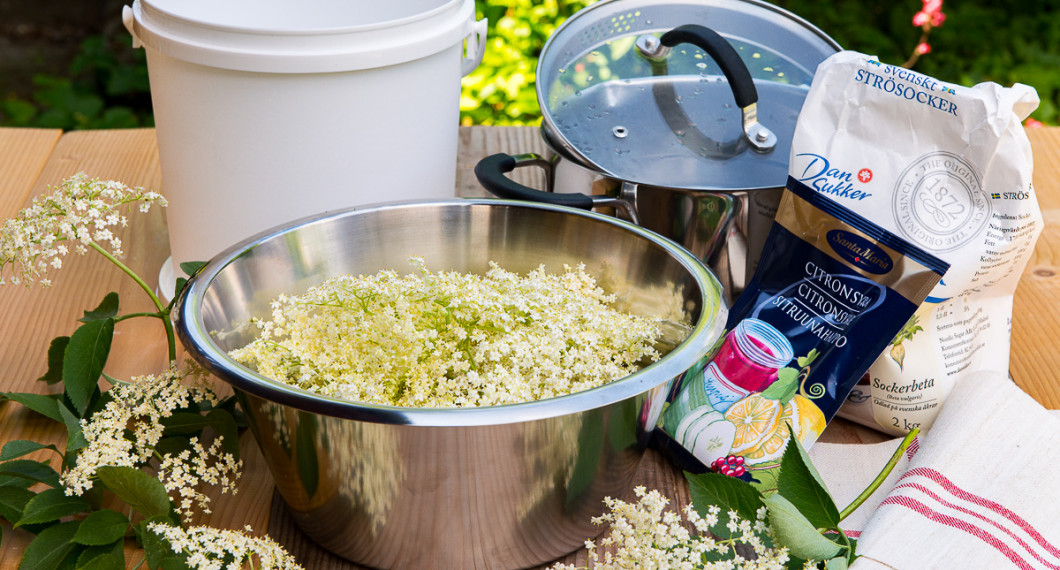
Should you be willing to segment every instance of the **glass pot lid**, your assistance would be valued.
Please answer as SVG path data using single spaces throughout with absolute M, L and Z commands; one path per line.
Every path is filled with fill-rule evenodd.
M 662 2 L 650 0 L 606 0 L 579 11 L 555 31 L 544 47 L 537 69 L 537 93 L 547 140 L 584 165 L 621 180 L 662 187 L 711 190 L 738 190 L 784 186 L 795 123 L 817 65 L 840 48 L 833 40 L 797 16 L 771 5 L 751 0 L 713 0 Z

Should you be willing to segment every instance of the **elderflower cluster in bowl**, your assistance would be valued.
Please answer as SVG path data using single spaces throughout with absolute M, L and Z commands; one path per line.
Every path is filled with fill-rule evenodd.
M 653 345 L 660 334 L 657 321 L 613 309 L 614 296 L 606 294 L 582 265 L 551 275 L 541 266 L 523 277 L 491 263 L 486 275 L 456 272 L 431 272 L 422 258 L 412 257 L 416 272 L 403 276 L 391 269 L 368 275 L 334 277 L 300 295 L 282 295 L 272 303 L 272 320 L 258 321 L 261 336 L 247 346 L 230 352 L 234 358 L 264 375 L 316 393 L 366 403 L 412 407 L 456 407 L 501 405 L 554 397 L 591 388 L 626 376 L 660 357 Z

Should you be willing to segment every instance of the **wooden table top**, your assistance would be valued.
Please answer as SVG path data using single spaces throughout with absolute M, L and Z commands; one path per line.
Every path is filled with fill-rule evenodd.
M 77 172 L 165 192 L 162 187 L 154 129 L 68 132 L 53 130 L 0 128 L 0 216 L 11 217 L 34 197 Z M 47 346 L 53 337 L 71 334 L 83 310 L 94 308 L 107 292 L 118 291 L 123 302 L 122 313 L 152 308 L 135 285 L 99 256 L 70 257 L 53 277 L 54 286 L 29 290 L 15 286 L 0 287 L 0 391 L 43 392 L 47 387 L 35 380 L 45 372 Z M 1054 372 L 1060 369 L 1060 235 L 1060 127 L 1029 130 L 1035 158 L 1034 181 L 1046 226 L 1017 290 L 1014 303 L 1011 374 L 1019 386 L 1049 409 L 1060 409 L 1060 384 Z M 201 522 L 217 527 L 242 529 L 248 523 L 258 534 L 266 531 L 290 550 L 308 570 L 357 568 L 309 543 L 286 516 L 279 498 L 274 496 L 271 477 L 249 433 L 243 435 L 245 467 L 238 494 L 215 498 L 214 512 Z M 462 127 L 456 193 L 462 196 L 484 195 L 471 170 L 479 159 L 495 152 L 522 153 L 547 151 L 535 127 Z M 156 372 L 166 367 L 165 340 L 160 327 L 147 320 L 131 320 L 118 326 L 106 373 L 119 378 Z M 146 216 L 132 216 L 122 235 L 126 253 L 125 263 L 150 282 L 157 277 L 158 270 L 169 249 L 163 210 L 154 210 Z M 0 444 L 20 438 L 65 445 L 65 434 L 56 424 L 12 403 L 0 404 Z M 650 450 L 636 475 L 636 483 L 661 490 L 678 503 L 687 501 L 687 488 L 679 471 Z M 836 419 L 825 432 L 821 441 L 863 443 L 887 440 L 888 436 Z M 0 569 L 15 568 L 30 535 L 4 524 Z M 584 551 L 567 557 L 564 561 L 584 564 Z M 529 171 L 516 176 L 534 177 Z

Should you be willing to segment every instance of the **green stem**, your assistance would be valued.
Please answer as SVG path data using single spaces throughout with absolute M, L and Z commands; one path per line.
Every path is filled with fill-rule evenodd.
M 172 323 L 168 317 L 168 310 L 151 288 L 143 279 L 109 252 L 94 242 L 90 241 L 88 245 L 94 249 L 114 264 L 136 282 L 140 287 L 149 297 L 157 310 L 157 314 L 163 324 L 167 338 L 169 361 L 172 362 L 176 360 L 176 346 L 175 335 Z
M 162 317 L 159 313 L 141 312 L 139 313 L 132 313 L 116 317 L 113 319 L 115 322 L 119 322 L 128 319 L 140 317 L 150 317 L 157 318 L 161 319 Z
M 853 502 L 840 512 L 839 520 L 842 521 L 864 503 L 879 487 L 888 476 L 902 456 L 911 444 L 919 432 L 919 428 L 914 428 L 905 437 L 888 462 L 883 469 L 870 484 Z

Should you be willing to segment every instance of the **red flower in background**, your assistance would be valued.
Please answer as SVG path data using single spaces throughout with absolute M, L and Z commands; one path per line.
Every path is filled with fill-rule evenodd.
M 946 18 L 945 14 L 942 11 L 942 0 L 923 0 L 923 6 L 922 10 L 913 16 L 913 26 L 923 27 L 926 25 L 932 27 L 937 27 L 942 25 Z
M 918 12 L 913 16 L 912 21 L 913 25 L 922 29 L 922 34 L 909 59 L 903 65 L 903 67 L 910 68 L 914 65 L 920 56 L 931 52 L 931 46 L 928 42 L 928 38 L 930 33 L 933 28 L 941 26 L 947 17 L 942 11 L 943 0 L 923 0 L 922 10 Z

